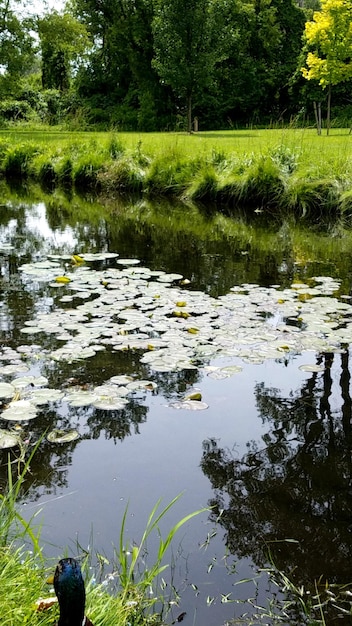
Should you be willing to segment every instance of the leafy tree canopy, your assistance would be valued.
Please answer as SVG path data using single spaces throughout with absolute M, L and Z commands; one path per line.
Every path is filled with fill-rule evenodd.
M 307 52 L 306 66 L 301 69 L 304 77 L 309 80 L 313 79 L 318 80 L 320 85 L 324 88 L 330 85 L 335 85 L 352 77 L 352 0 L 322 0 L 322 11 L 314 12 L 313 20 L 306 23 L 305 32 L 306 41 L 311 50 Z

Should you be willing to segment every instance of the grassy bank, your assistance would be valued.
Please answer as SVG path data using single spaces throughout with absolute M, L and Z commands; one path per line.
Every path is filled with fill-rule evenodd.
M 0 176 L 9 179 L 31 179 L 49 186 L 63 185 L 110 194 L 138 192 L 148 196 L 173 196 L 184 200 L 205 203 L 230 215 L 240 208 L 284 213 L 293 211 L 297 216 L 308 215 L 317 218 L 326 213 L 334 215 L 349 214 L 352 210 L 352 160 L 349 155 L 352 139 L 348 130 L 336 130 L 329 137 L 316 135 L 311 129 L 255 130 L 199 133 L 193 135 L 153 133 L 149 134 L 125 133 L 60 133 L 50 129 L 46 131 L 0 131 Z

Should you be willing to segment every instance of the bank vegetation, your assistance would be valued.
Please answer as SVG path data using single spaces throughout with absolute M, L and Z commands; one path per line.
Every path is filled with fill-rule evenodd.
M 236 131 L 189 134 L 175 133 L 67 133 L 50 131 L 2 131 L 0 135 L 0 176 L 8 181 L 28 181 L 39 182 L 49 191 L 58 186 L 113 197 L 122 194 L 137 194 L 146 197 L 165 197 L 202 204 L 210 211 L 219 211 L 230 216 L 240 209 L 249 212 L 265 212 L 275 215 L 293 214 L 298 217 L 308 216 L 315 220 L 321 217 L 349 216 L 352 209 L 352 161 L 349 154 L 352 137 L 347 130 L 336 130 L 329 137 L 316 135 L 314 130 L 266 130 L 250 129 L 246 131 Z

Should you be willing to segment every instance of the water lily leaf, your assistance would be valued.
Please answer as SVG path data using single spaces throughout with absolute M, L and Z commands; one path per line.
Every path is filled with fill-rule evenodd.
M 102 261 L 115 258 L 119 256 L 118 255 L 117 253 L 106 252 L 102 252 L 100 253 L 83 253 L 80 255 L 84 260 L 88 262 L 91 261 Z
M 111 397 L 109 398 L 100 399 L 91 404 L 94 406 L 94 407 L 101 410 L 110 411 L 120 410 L 124 408 L 129 401 L 124 398 L 120 397 Z
M 14 396 L 16 392 L 16 391 L 15 387 L 11 384 L 2 382 L 0 384 L 0 398 L 10 398 Z
M 77 440 L 80 436 L 77 430 L 74 429 L 67 431 L 59 429 L 54 429 L 47 434 L 47 440 L 52 443 L 68 443 Z
M 4 429 L 0 429 L 0 449 L 2 449 L 11 448 L 19 445 L 21 441 L 21 440 L 20 436 L 10 432 Z
M 117 385 L 127 385 L 133 380 L 132 376 L 122 375 L 118 375 L 114 376 L 109 379 L 109 383 L 111 383 Z
M 234 365 L 230 366 L 226 366 L 222 368 L 221 369 L 222 372 L 231 376 L 231 375 L 239 373 L 243 371 L 243 369 L 241 366 L 237 365 Z
M 204 410 L 208 408 L 208 404 L 202 401 L 194 400 L 188 400 L 184 401 L 176 401 L 172 402 L 168 405 L 170 408 L 191 410 L 193 411 Z
M 156 389 L 157 388 L 157 384 L 152 381 L 146 380 L 136 380 L 127 384 L 127 389 L 131 391 L 139 390 L 143 390 L 146 389 L 152 391 Z
M 324 371 L 324 367 L 316 364 L 308 364 L 304 365 L 304 364 L 298 367 L 301 371 L 312 372 L 322 372 Z
M 29 368 L 23 363 L 18 363 L 14 364 L 10 364 L 2 367 L 0 367 L 0 373 L 5 375 L 12 374 L 29 371 Z
M 94 402 L 98 400 L 97 395 L 89 391 L 83 390 L 72 390 L 62 399 L 67 402 L 70 406 L 75 407 L 82 407 L 91 405 Z
M 48 384 L 48 380 L 46 377 L 42 376 L 34 377 L 36 376 L 20 376 L 22 377 L 15 378 L 12 382 L 11 384 L 17 389 L 23 389 L 30 385 L 37 387 L 43 386 Z
M 60 400 L 64 397 L 64 393 L 60 390 L 56 389 L 45 388 L 43 389 L 37 389 L 29 392 L 28 395 L 26 394 L 34 404 L 38 405 L 42 405 Z
M 118 259 L 117 262 L 119 264 L 128 266 L 132 265 L 136 265 L 140 263 L 140 260 L 131 258 L 127 259 Z
M 36 406 L 27 400 L 19 400 L 11 402 L 5 410 L 0 415 L 1 419 L 13 421 L 19 421 L 30 420 L 36 417 L 37 413 Z
M 169 274 L 165 273 L 157 277 L 157 280 L 164 283 L 169 283 L 180 280 L 183 278 L 183 275 L 175 273 L 171 273 Z

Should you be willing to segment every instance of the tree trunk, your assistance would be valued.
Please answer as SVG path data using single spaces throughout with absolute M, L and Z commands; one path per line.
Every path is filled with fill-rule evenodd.
M 317 105 L 316 101 L 313 101 L 313 106 L 316 124 L 317 130 L 317 134 L 320 135 L 321 133 L 321 103 L 319 102 L 317 107 Z
M 327 111 L 327 135 L 329 135 L 331 118 L 331 84 L 329 84 L 328 91 Z
M 190 93 L 187 97 L 187 132 L 191 134 L 192 132 L 192 96 Z

